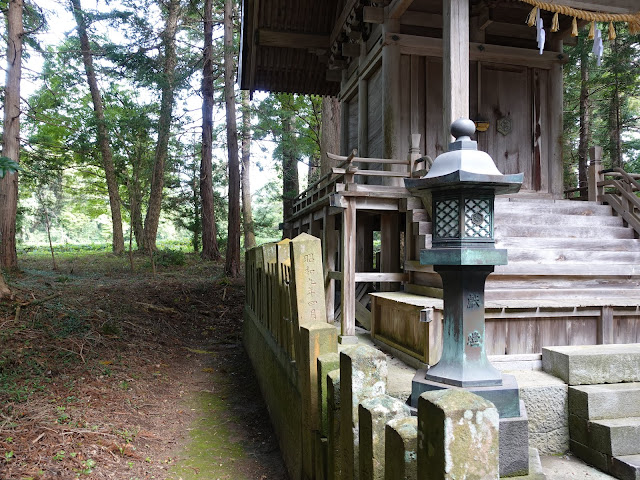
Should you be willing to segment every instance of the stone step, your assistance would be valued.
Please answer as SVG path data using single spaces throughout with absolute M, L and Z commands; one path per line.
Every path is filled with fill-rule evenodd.
M 586 420 L 602 420 L 629 417 L 640 417 L 640 383 L 627 383 L 573 386 L 569 388 L 569 406 L 571 414 Z
M 618 251 L 623 252 L 627 251 L 640 252 L 640 241 L 637 239 L 609 239 L 605 242 L 600 238 L 559 238 L 556 236 L 544 238 L 509 237 L 496 239 L 496 248 L 505 248 L 509 249 L 514 248 L 549 249 L 577 249 L 585 251 Z
M 510 248 L 508 251 L 508 259 L 509 263 L 516 263 L 557 264 L 568 263 L 589 264 L 604 263 L 608 265 L 623 264 L 640 264 L 640 251 L 630 252 L 606 251 L 577 250 L 565 249 L 554 249 Z
M 596 238 L 605 241 L 609 239 L 634 239 L 634 233 L 633 229 L 625 227 L 616 227 L 606 226 L 597 228 L 593 228 L 584 226 L 580 227 L 572 227 L 563 233 L 558 226 L 540 226 L 518 225 L 507 225 L 499 224 L 494 227 L 495 238 L 516 237 L 532 237 L 541 238 L 562 236 L 564 238 Z
M 640 418 L 636 417 L 608 419 L 590 421 L 570 413 L 569 418 L 569 429 L 571 439 L 607 456 L 633 455 L 640 454 Z
M 626 456 L 616 456 L 611 459 L 610 473 L 620 480 L 640 480 L 640 455 L 628 455 Z
M 624 305 L 635 306 L 640 303 L 640 291 L 636 288 L 629 288 L 624 285 L 617 288 L 532 288 L 530 283 L 519 288 L 507 288 L 512 285 L 503 283 L 496 285 L 488 284 L 485 294 L 485 299 L 497 301 L 504 300 L 522 300 L 551 299 L 555 300 L 560 299 L 577 302 L 576 305 L 582 306 L 582 300 L 588 297 L 592 304 L 609 305 L 613 304 L 616 305 L 622 304 Z
M 619 264 L 609 267 L 602 265 L 587 263 L 559 263 L 553 264 L 523 263 L 511 263 L 507 265 L 500 265 L 495 267 L 494 275 L 518 275 L 551 276 L 584 277 L 595 276 L 631 276 L 640 275 L 640 264 Z
M 631 455 L 640 454 L 640 418 L 636 417 L 624 418 L 600 420 L 590 422 L 590 431 L 592 432 L 593 448 L 608 455 L 615 456 Z
M 542 347 L 543 370 L 560 378 L 570 385 L 596 385 L 608 383 L 640 382 L 640 344 L 622 344 L 618 345 L 561 346 Z M 617 416 L 640 416 L 621 413 Z
M 497 198 L 495 204 L 495 210 L 496 214 L 511 212 L 531 213 L 535 209 L 535 213 L 554 214 L 578 215 L 590 217 L 595 216 L 612 215 L 612 208 L 608 205 L 603 205 L 592 202 L 552 201 L 545 200 L 539 201 L 504 201 Z
M 496 227 L 500 225 L 533 225 L 552 226 L 557 229 L 560 225 L 568 234 L 573 227 L 581 227 L 586 226 L 594 228 L 598 228 L 602 226 L 623 226 L 623 218 L 610 215 L 592 216 L 564 214 L 557 213 L 553 214 L 541 213 L 536 210 L 524 213 L 518 211 L 508 212 L 496 212 L 494 221 Z

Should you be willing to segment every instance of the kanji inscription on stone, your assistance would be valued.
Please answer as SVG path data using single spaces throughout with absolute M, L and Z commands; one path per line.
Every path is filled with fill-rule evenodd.
M 297 315 L 299 325 L 319 321 L 326 322 L 326 316 L 324 292 L 324 283 L 322 263 L 321 243 L 319 238 L 303 233 L 292 239 L 290 245 L 291 251 L 292 273 L 291 285 L 295 292 Z

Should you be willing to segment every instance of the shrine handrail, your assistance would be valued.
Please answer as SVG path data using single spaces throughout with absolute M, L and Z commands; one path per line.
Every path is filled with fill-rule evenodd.
M 640 198 L 637 196 L 640 191 L 640 175 L 627 173 L 622 168 L 617 167 L 600 171 L 605 180 L 598 182 L 598 187 L 603 191 L 601 200 L 611 206 L 619 216 L 623 218 L 635 231 L 640 236 Z

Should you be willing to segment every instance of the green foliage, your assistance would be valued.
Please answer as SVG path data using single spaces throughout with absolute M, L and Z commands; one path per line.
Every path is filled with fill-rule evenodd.
M 22 170 L 17 162 L 8 157 L 4 156 L 0 156 L 0 178 L 3 178 L 5 174 L 10 173 L 14 173 Z
M 603 147 L 603 162 L 606 167 L 614 166 L 620 158 L 623 167 L 629 171 L 640 172 L 640 35 L 629 35 L 626 25 L 616 23 L 617 37 L 614 41 L 605 41 L 605 48 L 601 67 L 597 66 L 591 51 L 593 42 L 587 39 L 588 28 L 582 29 L 576 45 L 572 47 L 566 47 L 565 51 L 569 56 L 569 61 L 564 67 L 564 135 L 565 185 L 571 187 L 577 185 L 577 153 L 580 127 L 579 116 L 581 77 L 581 58 L 584 54 L 588 55 L 589 79 L 586 83 L 588 94 L 588 105 L 592 138 L 590 146 L 598 145 Z
M 158 250 L 154 252 L 154 261 L 156 265 L 165 266 L 165 267 L 172 266 L 180 266 L 186 264 L 186 257 L 184 251 L 178 250 L 165 249 L 163 250 Z

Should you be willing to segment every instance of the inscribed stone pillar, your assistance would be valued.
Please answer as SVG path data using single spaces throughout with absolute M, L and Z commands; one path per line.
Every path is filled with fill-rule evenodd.
M 340 353 L 341 400 L 341 433 L 343 444 L 343 460 L 342 473 L 345 480 L 359 480 L 359 425 L 358 418 L 360 402 L 366 398 L 382 395 L 386 392 L 387 370 L 386 356 L 378 350 L 365 344 L 347 348 Z
M 417 429 L 418 421 L 416 417 L 411 416 L 392 420 L 386 424 L 385 441 L 385 480 L 417 480 Z
M 498 411 L 491 402 L 465 390 L 447 389 L 423 393 L 419 398 L 418 407 L 418 478 L 431 480 L 476 479 L 499 479 L 499 418 Z
M 359 480 L 384 480 L 385 470 L 385 425 L 389 421 L 410 416 L 410 409 L 406 403 L 387 395 L 363 399 L 359 406 Z
M 294 321 L 296 326 L 317 322 L 326 323 L 326 318 L 321 243 L 319 239 L 303 232 L 290 242 L 290 247 L 292 270 L 292 278 L 291 282 L 292 296 L 297 301 L 292 305 Z

